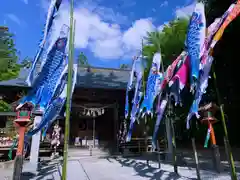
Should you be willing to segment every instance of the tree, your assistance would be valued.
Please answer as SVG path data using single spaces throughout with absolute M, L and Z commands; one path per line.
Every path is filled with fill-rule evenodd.
M 17 78 L 20 70 L 20 66 L 21 65 L 17 64 L 18 57 L 17 56 L 17 52 L 13 39 L 13 34 L 9 33 L 8 29 L 9 28 L 0 26 L 0 81 L 8 80 L 12 79 Z M 0 98 L 0 112 L 6 111 L 10 111 L 11 110 L 11 106 L 2 98 Z
M 17 64 L 18 57 L 17 56 L 17 50 L 16 50 L 13 38 L 13 34 L 9 33 L 8 28 L 6 27 L 2 27 L 1 25 L 0 30 L 0 81 L 12 79 L 18 77 L 20 66 L 21 65 Z
M 11 111 L 11 105 L 4 101 L 5 100 L 0 99 L 0 112 L 7 112 Z
M 163 65 L 163 70 L 167 70 L 166 69 L 179 55 L 184 49 L 184 45 L 186 37 L 189 20 L 188 18 L 180 18 L 172 21 L 165 25 L 162 31 L 158 31 L 150 32 L 148 33 L 146 38 L 145 39 L 147 43 L 143 47 L 143 55 L 145 58 L 145 62 L 146 60 L 147 67 L 144 73 L 145 79 L 147 82 L 147 78 L 152 62 L 153 55 L 157 52 L 161 52 Z M 174 108 L 174 110 L 171 110 L 172 118 L 173 122 L 178 124 L 178 128 L 176 132 L 174 133 L 180 134 L 178 135 L 184 136 L 182 129 L 185 129 L 185 124 L 186 116 L 189 110 L 188 106 L 190 106 L 185 104 L 186 108 Z M 170 141 L 170 139 L 167 140 Z
M 148 73 L 151 65 L 153 56 L 156 52 L 160 51 L 162 55 L 162 60 L 164 65 L 164 69 L 174 61 L 179 54 L 183 51 L 184 47 L 184 42 L 185 42 L 188 25 L 189 19 L 187 18 L 180 18 L 169 22 L 169 24 L 165 25 L 162 31 L 161 32 L 157 31 L 151 32 L 148 33 L 146 38 L 147 44 L 143 46 L 143 54 L 146 58 L 147 64 L 146 62 L 147 66 L 146 74 Z
M 89 66 L 88 59 L 87 58 L 83 53 L 82 51 L 78 56 L 78 60 L 79 64 L 85 66 Z
M 121 64 L 120 67 L 120 69 L 128 69 L 129 67 L 129 65 L 127 64 Z
M 21 63 L 21 66 L 26 68 L 30 68 L 32 65 L 32 59 L 31 58 L 27 56 L 27 57 L 24 58 Z

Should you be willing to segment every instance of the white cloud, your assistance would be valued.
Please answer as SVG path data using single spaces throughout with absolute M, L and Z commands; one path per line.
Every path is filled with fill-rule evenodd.
M 28 0 L 22 0 L 22 2 L 25 2 L 23 3 L 28 4 Z
M 194 10 L 195 6 L 195 2 L 187 6 L 183 7 L 177 7 L 176 12 L 175 10 L 175 15 L 177 18 L 184 17 L 189 17 L 192 13 Z
M 92 43 L 91 44 L 90 46 L 92 51 L 96 57 L 102 58 L 105 59 L 116 59 L 123 56 L 124 54 L 124 52 L 121 46 L 121 37 L 112 37 L 114 38 L 110 38 L 101 40 L 97 40 Z
M 168 6 L 168 1 L 164 0 L 166 1 L 163 1 L 160 5 L 160 7 L 164 7 Z
M 120 24 L 123 24 L 128 22 L 128 20 L 127 16 L 124 16 L 117 12 L 114 12 L 113 9 L 104 7 L 97 7 L 94 12 L 96 14 L 100 16 L 101 19 L 102 17 L 105 21 L 116 22 Z
M 98 2 L 102 1 L 100 0 L 81 0 L 81 4 L 80 2 L 77 9 L 81 8 L 82 9 L 87 9 L 88 11 L 97 15 L 101 18 L 104 18 L 105 21 L 113 22 L 117 22 L 119 24 L 123 24 L 128 23 L 128 19 L 127 16 L 122 15 L 119 13 L 115 11 L 111 8 L 107 8 L 107 7 L 100 6 Z M 41 0 L 41 5 L 45 11 L 46 12 L 47 12 L 49 5 L 50 0 Z M 63 3 L 66 7 L 66 1 L 62 1 L 62 5 Z
M 19 25 L 21 25 L 21 21 L 16 15 L 12 14 L 6 14 L 7 17 L 14 22 Z
M 133 49 L 140 50 L 141 46 L 141 42 L 143 37 L 147 35 L 147 32 L 155 30 L 154 29 L 154 27 L 152 23 L 151 19 L 142 19 L 135 21 L 135 22 L 128 30 L 123 33 L 123 43 L 125 43 L 126 48 L 130 50 Z
M 85 7 L 80 6 L 74 9 L 74 17 L 76 21 L 75 40 L 75 48 L 88 48 L 95 56 L 104 60 L 113 59 L 125 58 L 129 58 L 141 49 L 141 42 L 142 38 L 146 35 L 148 31 L 154 30 L 155 28 L 150 18 L 140 19 L 134 22 L 131 27 L 125 30 L 121 29 L 121 18 L 117 18 L 105 17 L 103 13 L 99 13 L 99 10 L 89 9 Z M 59 13 L 53 26 L 52 39 L 56 39 L 59 33 L 60 29 L 63 24 L 69 24 L 69 8 L 66 4 L 62 4 Z M 122 15 L 116 16 L 117 12 L 111 11 L 112 13 L 112 17 L 123 17 Z M 100 11 L 104 12 L 105 8 L 101 8 Z M 108 9 L 106 12 L 110 12 Z M 111 13 L 107 14 L 111 15 Z
M 127 8 L 132 7 L 136 5 L 136 1 L 132 0 L 121 0 L 121 2 L 119 4 L 120 7 L 123 8 Z

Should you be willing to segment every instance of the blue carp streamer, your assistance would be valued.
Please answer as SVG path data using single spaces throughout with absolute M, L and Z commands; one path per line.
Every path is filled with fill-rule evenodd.
M 199 2 L 196 5 L 191 17 L 188 28 L 186 40 L 186 50 L 180 55 L 179 59 L 176 60 L 170 65 L 165 73 L 159 72 L 161 59 L 156 57 L 161 57 L 160 53 L 156 53 L 152 63 L 152 66 L 148 75 L 146 90 L 146 94 L 142 98 L 143 80 L 144 80 L 142 74 L 138 72 L 134 66 L 131 73 L 135 73 L 137 79 L 135 89 L 131 112 L 129 112 L 129 104 L 128 93 L 133 87 L 133 75 L 131 76 L 128 84 L 125 111 L 125 118 L 130 117 L 130 121 L 129 130 L 126 139 L 127 142 L 131 140 L 134 124 L 137 119 L 146 115 L 153 115 L 153 108 L 155 97 L 159 94 L 159 98 L 156 110 L 157 117 L 153 134 L 152 145 L 154 149 L 156 149 L 157 135 L 162 118 L 166 109 L 167 103 L 170 103 L 168 97 L 174 95 L 175 105 L 182 104 L 181 98 L 184 92 L 183 90 L 187 90 L 189 83 L 190 85 L 190 91 L 194 96 L 193 102 L 187 117 L 187 129 L 190 128 L 189 121 L 194 115 L 199 118 L 198 110 L 203 94 L 207 91 L 209 75 L 213 61 L 210 50 L 212 50 L 219 39 L 224 26 L 225 28 L 233 18 L 229 18 L 232 14 L 235 18 L 234 9 L 235 7 L 233 3 L 226 12 L 221 17 L 216 19 L 206 30 L 206 20 L 203 3 Z M 143 98 L 143 100 L 139 109 L 139 104 Z
M 204 43 L 206 35 L 206 21 L 204 9 L 204 4 L 202 3 L 197 3 L 191 17 L 188 29 L 186 41 L 187 50 L 190 60 L 190 70 L 191 76 L 190 74 L 191 86 L 191 92 L 195 91 L 194 90 L 199 77 L 200 59 L 202 55 L 204 46 Z
M 127 85 L 126 91 L 125 106 L 125 119 L 127 119 L 129 115 L 129 93 L 133 88 L 133 82 L 134 74 L 136 70 L 135 71 L 136 67 L 136 60 L 134 60 L 132 65 L 132 69 L 130 73 L 130 78 Z
M 35 71 L 36 70 L 36 66 L 37 62 L 39 62 L 44 50 L 44 47 L 46 43 L 48 35 L 52 26 L 54 18 L 57 12 L 58 11 L 61 4 L 62 0 L 51 0 L 51 2 L 48 11 L 47 15 L 47 19 L 45 25 L 43 36 L 43 38 L 39 46 L 39 48 L 34 59 L 33 63 L 28 76 L 26 80 L 27 83 L 30 87 L 33 84 Z
M 67 44 L 68 37 L 69 27 L 65 25 L 63 25 L 59 36 L 55 43 L 51 48 L 46 58 L 46 62 L 42 68 L 41 72 L 40 72 L 36 78 L 36 79 L 33 84 L 32 89 L 20 102 L 19 107 L 18 105 L 17 109 L 27 102 L 28 102 L 32 103 L 35 107 L 35 105 L 39 105 L 42 112 L 44 112 L 46 108 L 53 96 L 57 86 L 59 82 L 65 67 L 66 67 L 66 54 L 65 52 Z
M 34 77 L 36 70 L 36 65 L 42 57 L 46 42 L 53 23 L 54 18 L 60 7 L 62 0 L 51 0 L 50 6 L 48 10 L 47 18 L 44 30 L 44 34 L 38 50 L 34 59 L 32 67 L 31 66 L 30 72 L 26 80 L 27 84 L 33 88 L 27 95 L 20 100 L 20 103 L 16 109 L 20 108 L 26 103 L 31 102 L 35 106 L 36 104 L 40 104 L 42 111 L 46 108 L 49 103 L 49 100 L 52 99 L 52 96 L 55 92 L 56 84 L 59 80 L 60 74 L 64 68 L 65 64 L 64 60 L 66 59 L 65 50 L 67 45 L 67 41 L 68 37 L 69 27 L 63 24 L 59 37 L 55 43 L 54 46 L 49 48 L 50 50 L 45 60 L 41 60 L 48 63 L 47 64 L 43 63 L 44 67 L 42 65 L 42 71 L 38 74 L 36 78 Z M 18 144 L 14 142 L 9 152 L 11 156 L 13 148 Z M 28 143 L 28 136 L 25 136 L 25 140 L 24 144 L 27 145 Z
M 191 107 L 187 117 L 187 122 L 186 126 L 188 130 L 190 127 L 189 122 L 194 115 L 198 118 L 200 117 L 198 113 L 198 111 L 199 105 L 202 99 L 203 94 L 206 93 L 206 90 L 208 86 L 209 73 L 210 73 L 211 68 L 213 60 L 213 57 L 209 55 L 209 50 L 210 46 L 212 48 L 214 47 L 216 43 L 212 41 L 214 35 L 220 27 L 228 15 L 231 10 L 233 9 L 233 5 L 232 4 L 226 12 L 225 12 L 221 18 L 217 18 L 208 28 L 208 34 L 206 38 L 205 47 L 206 45 L 204 55 L 202 56 L 201 63 L 202 68 L 201 68 L 200 72 L 199 83 L 198 83 L 194 99 Z
M 211 69 L 212 61 L 213 63 L 213 58 L 210 56 L 209 55 L 206 65 L 204 67 L 200 76 L 200 81 L 197 87 L 197 88 L 194 99 L 193 103 L 190 109 L 190 111 L 187 117 L 187 129 L 191 128 L 190 127 L 189 122 L 193 115 L 195 114 L 198 119 L 200 117 L 198 113 L 198 108 L 202 98 L 203 94 L 205 93 L 208 86 L 209 73 Z
M 159 107 L 158 108 L 157 113 L 157 117 L 154 129 L 152 141 L 152 145 L 153 149 L 156 149 L 157 147 L 157 135 L 161 121 L 165 111 L 167 104 L 168 101 L 165 99 L 164 98 L 161 102 Z
M 149 74 L 147 82 L 146 93 L 144 97 L 144 99 L 140 107 L 139 114 L 140 116 L 141 112 L 143 117 L 145 114 L 146 113 L 152 115 L 153 115 L 153 104 L 156 97 L 159 93 L 160 91 L 160 87 L 163 80 L 163 74 L 159 72 L 160 68 L 161 60 L 161 55 L 160 53 L 156 53 L 153 58 L 152 66 L 150 71 Z
M 137 114 L 139 109 L 139 105 L 143 95 L 142 88 L 143 74 L 142 70 L 144 69 L 140 67 L 136 67 L 136 73 L 135 71 L 136 79 L 138 80 L 136 80 L 134 96 L 132 102 L 132 109 L 130 115 L 130 124 L 126 140 L 126 142 L 129 142 L 131 139 L 132 132 L 133 126 L 135 122 L 136 118 L 136 114 Z
M 38 126 L 32 130 L 28 132 L 28 136 L 31 136 L 39 131 L 44 128 L 45 129 L 44 131 L 46 132 L 50 126 L 56 119 L 62 110 L 65 104 L 67 96 L 67 80 L 68 74 L 67 69 L 68 71 L 68 66 L 66 66 L 64 71 L 63 72 L 60 83 L 59 83 L 54 95 L 46 109 L 46 110 L 43 116 L 42 120 Z M 77 62 L 73 67 L 73 72 L 72 89 L 71 96 L 72 96 L 76 82 L 77 76 Z

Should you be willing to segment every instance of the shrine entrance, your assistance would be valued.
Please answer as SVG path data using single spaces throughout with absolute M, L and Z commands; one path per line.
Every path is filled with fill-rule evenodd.
M 101 148 L 110 149 L 118 147 L 116 143 L 117 141 L 117 129 L 118 119 L 116 114 L 117 112 L 116 107 L 116 103 L 112 104 L 104 105 L 94 104 L 78 105 L 74 104 L 72 107 L 72 115 L 70 123 L 70 141 L 71 147 L 82 149 L 90 148 Z

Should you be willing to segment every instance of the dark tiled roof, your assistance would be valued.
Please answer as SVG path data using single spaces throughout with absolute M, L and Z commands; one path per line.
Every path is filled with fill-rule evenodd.
M 16 112 L 0 112 L 0 116 L 15 116 L 16 118 Z
M 126 88 L 129 77 L 129 71 L 127 70 L 112 69 L 100 68 L 91 68 L 89 73 L 87 70 L 87 68 L 79 68 L 78 72 L 77 83 L 77 87 L 94 88 L 101 88 L 120 89 L 124 89 Z
M 0 81 L 0 86 L 11 86 L 24 87 L 28 87 L 27 83 L 25 81 L 27 76 L 29 72 L 29 69 L 22 68 L 19 74 L 18 78 L 6 81 Z
M 113 69 L 107 68 L 103 68 L 91 67 L 89 73 L 87 67 L 80 67 L 79 69 L 78 67 L 77 87 L 92 88 L 116 89 L 120 89 L 124 90 L 126 88 L 129 77 L 129 70 Z M 29 72 L 29 69 L 22 69 L 20 72 L 19 77 L 16 79 L 5 81 L 0 82 L 0 86 L 10 86 L 27 87 L 27 85 L 25 81 L 27 76 Z

